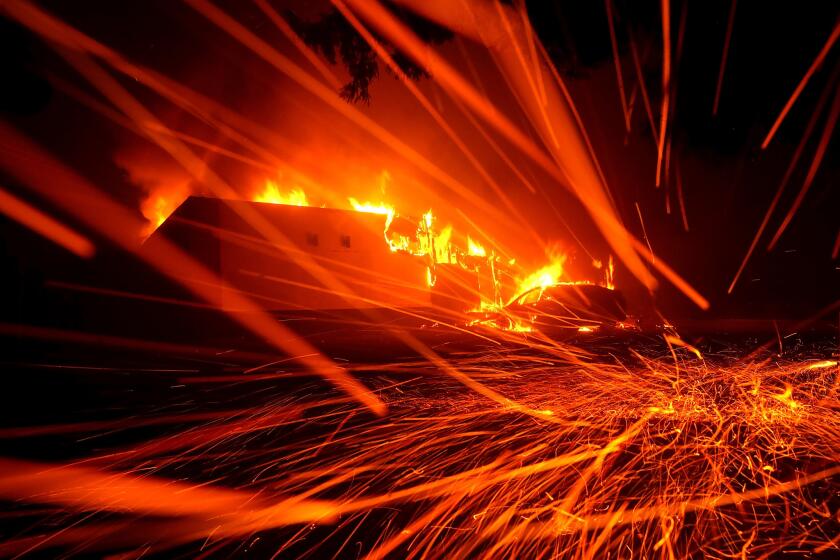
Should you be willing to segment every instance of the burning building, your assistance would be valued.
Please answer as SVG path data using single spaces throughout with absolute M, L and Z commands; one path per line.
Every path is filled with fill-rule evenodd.
M 255 299 L 266 309 L 272 311 L 314 311 L 373 308 L 401 309 L 434 307 L 462 311 L 478 305 L 477 276 L 452 263 L 436 264 L 431 255 L 405 250 L 418 226 L 389 212 L 380 212 L 375 209 L 347 210 L 298 205 L 226 200 L 194 196 L 187 199 L 146 241 L 147 248 L 165 238 L 181 247 L 216 273 L 222 281 L 218 287 L 226 310 L 236 311 L 229 296 L 231 290 L 238 290 Z

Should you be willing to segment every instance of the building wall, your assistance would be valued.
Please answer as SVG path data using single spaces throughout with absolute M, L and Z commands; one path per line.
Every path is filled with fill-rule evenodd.
M 250 296 L 268 310 L 318 310 L 387 307 L 401 308 L 428 306 L 430 301 L 426 277 L 426 263 L 424 258 L 390 251 L 383 235 L 386 217 L 381 215 L 315 207 L 301 207 L 193 197 L 187 200 L 162 227 L 161 232 L 183 247 L 200 247 L 195 256 L 214 267 L 228 284 Z M 208 236 L 218 241 L 209 252 L 204 249 Z M 231 310 L 229 294 L 223 290 L 222 302 Z
M 435 269 L 436 277 L 431 296 L 433 305 L 438 308 L 447 310 L 455 313 L 459 313 L 478 308 L 481 301 L 480 293 L 478 289 L 478 275 L 476 271 L 463 268 L 459 265 L 455 264 L 439 263 Z

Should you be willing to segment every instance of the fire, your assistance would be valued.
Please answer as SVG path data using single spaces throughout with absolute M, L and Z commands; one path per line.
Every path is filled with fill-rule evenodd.
M 386 231 L 395 215 L 395 207 L 383 203 L 375 204 L 368 202 L 361 203 L 355 198 L 349 196 L 348 201 L 356 212 L 361 212 L 379 214 L 388 216 L 386 223 Z
M 264 189 L 252 199 L 256 202 L 298 206 L 309 206 L 305 192 L 300 188 L 296 187 L 292 189 L 286 194 L 282 193 L 277 183 L 271 180 L 266 180 Z
M 473 256 L 486 257 L 487 254 L 485 248 L 480 244 L 468 236 L 467 238 L 468 246 L 468 254 Z
M 614 278 L 614 265 L 613 256 L 609 254 L 608 264 L 604 271 L 604 279 L 603 286 L 609 289 L 613 290 L 615 289 Z M 603 268 L 603 264 L 601 260 L 595 259 L 592 264 L 595 268 L 599 270 Z
M 393 220 L 396 215 L 395 207 L 384 203 L 375 204 L 368 202 L 361 202 L 353 197 L 349 197 L 348 201 L 354 210 L 358 212 L 378 214 L 387 216 L 383 232 L 384 239 L 392 252 L 403 251 L 410 251 L 411 240 L 407 236 L 398 234 L 390 235 L 389 230 Z
M 438 233 L 434 236 L 435 256 L 437 262 L 444 262 L 448 263 L 452 262 L 453 253 L 450 249 L 450 242 L 453 231 L 452 224 L 446 226 Z
M 517 258 L 501 259 L 470 235 L 458 238 L 461 242 L 455 243 L 456 236 L 451 223 L 439 228 L 438 219 L 431 209 L 421 214 L 419 218 L 399 221 L 400 228 L 392 227 L 398 215 L 395 205 L 385 201 L 375 202 L 348 196 L 347 201 L 353 211 L 381 215 L 386 217 L 383 233 L 384 242 L 392 252 L 406 253 L 428 259 L 432 263 L 443 263 L 457 265 L 477 273 L 481 270 L 492 277 L 490 286 L 496 286 L 492 299 L 486 294 L 482 294 L 480 311 L 500 310 L 504 304 L 535 288 L 546 288 L 559 283 L 563 277 L 567 255 L 559 251 L 550 252 L 548 264 L 531 273 L 514 276 L 508 267 L 516 266 Z M 318 205 L 310 200 L 302 187 L 289 185 L 285 189 L 282 182 L 266 178 L 261 189 L 249 198 L 254 202 L 296 206 Z M 185 187 L 182 191 L 151 197 L 144 203 L 143 212 L 150 222 L 147 236 L 171 214 L 189 193 Z M 600 261 L 592 261 L 595 267 L 603 270 L 604 278 L 601 285 L 613 290 L 613 259 L 610 255 L 607 267 Z M 430 288 L 436 284 L 433 271 L 427 283 Z M 383 185 L 389 176 L 384 175 L 380 181 Z M 413 222 L 417 228 L 405 228 Z M 569 282 L 591 284 L 591 281 Z
M 172 188 L 157 189 L 149 193 L 146 199 L 141 202 L 140 210 L 143 215 L 148 221 L 148 223 L 141 233 L 144 238 L 150 236 L 178 207 L 189 196 L 189 190 L 187 184 L 183 184 Z
M 537 270 L 518 282 L 516 292 L 517 296 L 530 290 L 537 288 L 545 288 L 558 283 L 564 272 L 564 267 L 567 257 L 565 254 L 557 254 L 552 256 L 549 264 Z
M 427 232 L 431 230 L 434 217 L 432 210 L 430 208 L 430 210 L 426 212 L 423 216 L 423 220 L 425 224 Z

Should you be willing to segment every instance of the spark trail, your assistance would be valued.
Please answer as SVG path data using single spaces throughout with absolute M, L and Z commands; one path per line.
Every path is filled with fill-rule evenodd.
M 402 557 L 538 557 L 548 551 L 566 558 L 628 553 L 639 557 L 765 555 L 791 550 L 812 552 L 836 549 L 838 452 L 838 364 L 822 345 L 789 359 L 743 361 L 735 347 L 710 355 L 682 341 L 669 352 L 662 343 L 647 342 L 629 351 L 615 348 L 614 359 L 602 360 L 583 350 L 579 360 L 561 350 L 514 349 L 499 354 L 464 354 L 449 358 L 459 369 L 514 402 L 542 412 L 546 422 L 499 402 L 488 401 L 441 375 L 429 375 L 427 361 L 355 364 L 353 373 L 364 377 L 390 409 L 388 419 L 375 418 L 350 399 L 323 392 L 325 387 L 311 382 L 280 388 L 278 379 L 215 384 L 206 379 L 189 382 L 196 391 L 259 396 L 248 409 L 206 420 L 160 413 L 161 435 L 122 449 L 100 450 L 98 456 L 51 464 L 9 459 L 0 460 L 1 498 L 40 505 L 37 509 L 17 509 L 16 516 L 29 522 L 51 518 L 51 528 L 24 531 L 0 544 L 4 555 L 36 550 L 137 551 L 198 550 L 228 554 L 247 543 L 259 543 L 255 551 L 321 555 L 358 551 L 373 559 L 394 553 Z M 72 433 L 89 431 L 88 438 L 107 426 L 73 425 Z M 20 431 L 16 437 L 44 438 L 44 431 Z M 127 430 L 131 427 L 112 424 L 107 429 Z

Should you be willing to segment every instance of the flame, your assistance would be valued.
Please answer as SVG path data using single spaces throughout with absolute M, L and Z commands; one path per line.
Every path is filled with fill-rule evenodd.
M 486 257 L 486 251 L 484 247 L 480 244 L 468 236 L 467 238 L 468 246 L 468 254 L 474 256 Z
M 469 235 L 466 236 L 466 248 L 460 243 L 453 243 L 454 231 L 451 224 L 438 229 L 437 218 L 431 208 L 414 221 L 417 225 L 415 232 L 392 231 L 393 220 L 398 216 L 395 205 L 385 202 L 372 202 L 348 196 L 347 200 L 353 211 L 387 216 L 383 232 L 384 241 L 392 252 L 398 252 L 429 258 L 432 263 L 456 264 L 474 271 L 486 264 L 488 273 L 492 275 L 497 290 L 494 298 L 500 300 L 488 306 L 499 308 L 507 295 L 515 294 L 511 301 L 523 293 L 536 288 L 544 288 L 558 283 L 563 275 L 567 256 L 559 251 L 549 255 L 550 262 L 538 270 L 503 286 L 494 265 L 503 267 L 516 265 L 517 260 L 513 258 L 501 260 L 491 255 L 484 246 Z M 302 188 L 297 186 L 282 187 L 282 182 L 266 178 L 261 189 L 250 197 L 254 202 L 296 206 L 311 206 L 310 201 Z M 189 191 L 185 190 L 177 196 L 154 196 L 144 203 L 143 211 L 150 221 L 147 235 L 168 217 L 187 195 Z M 612 290 L 613 261 L 610 255 L 608 268 L 599 261 L 592 261 L 595 268 L 604 269 L 604 285 Z M 379 182 L 382 191 L 390 178 L 384 171 Z M 514 277 L 504 270 L 500 273 L 508 280 Z M 434 287 L 434 273 L 431 280 L 429 287 Z
M 434 236 L 435 256 L 437 262 L 452 262 L 453 253 L 450 249 L 450 242 L 453 231 L 452 225 L 450 224 L 443 228 L 439 233 Z
M 282 193 L 277 183 L 271 180 L 266 180 L 265 187 L 261 192 L 254 196 L 253 201 L 257 202 L 277 204 L 297 206 L 309 206 L 305 192 L 301 188 L 295 187 L 286 194 Z
M 564 272 L 564 266 L 567 256 L 564 254 L 557 254 L 552 256 L 549 264 L 537 270 L 519 281 L 517 285 L 516 297 L 530 290 L 537 288 L 545 288 L 558 283 Z
M 425 224 L 427 230 L 431 230 L 433 221 L 434 220 L 434 216 L 431 209 L 430 210 L 426 212 L 423 216 L 423 220 Z
M 612 255 L 609 255 L 608 264 L 604 271 L 604 281 L 602 285 L 608 289 L 613 290 L 615 289 L 614 280 L 614 263 Z M 605 267 L 603 267 L 603 263 L 600 259 L 595 259 L 592 264 L 596 269 L 600 270 Z
M 368 202 L 363 203 L 352 197 L 348 197 L 348 201 L 356 212 L 372 213 L 388 216 L 386 223 L 386 232 L 395 215 L 395 209 L 393 206 L 382 203 L 376 204 Z
M 144 237 L 148 237 L 172 214 L 189 195 L 189 190 L 187 184 L 184 184 L 169 188 L 160 188 L 150 192 L 146 199 L 141 202 L 140 209 L 142 214 L 149 222 L 140 234 Z
M 511 320 L 510 325 L 505 329 L 511 332 L 528 333 L 532 332 L 532 327 L 521 320 L 516 318 Z
M 423 214 L 422 218 L 418 224 L 417 233 L 417 239 L 419 246 L 417 250 L 413 251 L 413 254 L 420 256 L 433 254 L 433 260 L 436 262 L 449 263 L 455 262 L 455 252 L 452 248 L 451 241 L 453 230 L 453 226 L 449 224 L 439 231 L 434 230 L 434 223 L 436 219 L 431 209 Z

